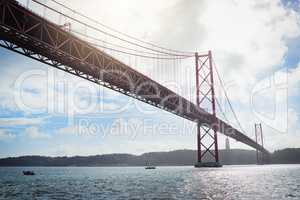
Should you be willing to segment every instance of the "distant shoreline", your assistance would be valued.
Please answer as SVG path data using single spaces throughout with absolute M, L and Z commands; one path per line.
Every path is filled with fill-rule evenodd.
M 143 165 L 139 166 L 0 166 L 0 168 L 38 168 L 119 168 L 123 167 L 134 168 L 143 168 L 146 166 L 142 166 Z M 266 164 L 262 165 L 252 164 L 229 165 L 223 165 L 223 167 L 226 166 L 234 167 L 234 166 L 238 167 L 247 166 L 273 166 L 292 165 L 300 165 L 300 163 L 293 163 L 289 164 Z M 195 166 L 193 165 L 157 165 L 156 167 L 162 168 L 165 167 L 189 167 L 193 168 Z
M 109 154 L 89 156 L 56 157 L 40 156 L 25 156 L 4 158 L 0 159 L 0 167 L 138 167 L 145 166 L 146 161 L 156 166 L 193 166 L 196 162 L 196 150 L 174 150 L 176 151 L 160 152 L 155 152 L 145 153 L 141 155 L 123 154 Z M 223 165 L 256 165 L 256 152 L 252 150 L 232 149 L 230 150 L 220 150 L 220 160 Z M 300 148 L 287 148 L 289 149 L 278 150 L 271 154 L 271 160 L 270 164 L 280 165 L 285 164 L 300 164 Z

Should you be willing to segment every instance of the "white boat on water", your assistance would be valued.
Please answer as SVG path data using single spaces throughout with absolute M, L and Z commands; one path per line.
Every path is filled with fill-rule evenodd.
M 146 166 L 145 169 L 156 169 L 156 167 L 154 166 Z
M 156 167 L 152 165 L 148 164 L 150 163 L 148 162 L 147 161 L 145 169 L 156 169 Z

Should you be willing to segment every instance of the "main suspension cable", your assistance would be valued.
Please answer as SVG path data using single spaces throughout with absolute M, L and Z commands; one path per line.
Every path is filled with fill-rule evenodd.
M 166 56 L 166 54 L 159 54 L 151 52 L 137 50 L 137 49 L 130 48 L 116 44 L 109 42 L 103 40 L 86 34 L 73 30 L 70 30 L 71 33 L 77 34 L 87 38 L 90 39 L 107 44 L 113 46 L 117 48 L 119 48 L 127 50 L 136 52 L 142 54 L 147 54 L 152 55 L 152 57 L 159 55 L 160 56 Z M 187 56 L 174 56 L 174 60 L 175 59 L 179 57 L 179 59 L 182 58 L 192 57 L 194 56 L 189 56 L 185 55 Z M 95 43 L 88 42 L 91 44 L 99 46 Z M 100 46 L 103 48 L 107 48 L 109 47 Z M 171 57 L 172 56 L 168 57 L 171 58 Z M 136 55 L 135 53 L 134 55 Z
M 193 57 L 194 56 L 190 56 L 174 57 L 162 57 L 156 56 L 158 57 L 152 56 L 150 56 L 139 54 L 129 52 L 116 49 L 108 47 L 94 43 L 90 42 L 86 42 L 90 45 L 95 47 L 99 47 L 104 49 L 109 50 L 116 52 L 125 54 L 139 57 L 152 59 L 163 60 L 173 60 L 184 59 Z
M 81 21 L 64 13 L 53 8 L 45 4 L 40 2 L 37 0 L 31 0 L 34 2 L 50 10 L 59 14 L 76 22 L 92 29 L 108 36 L 133 45 L 152 51 L 164 54 L 175 56 L 183 56 L 192 55 L 192 53 L 191 52 L 185 53 L 187 52 L 183 52 L 183 54 L 179 54 L 162 51 L 141 45 L 131 41 L 129 41 L 120 37 L 107 32 L 96 27 Z M 177 51 L 168 49 L 167 51 L 170 51 L 177 52 Z M 166 50 L 166 49 L 159 47 L 160 48 Z M 54 0 L 50 0 L 53 1 L 54 3 Z M 73 11 L 72 9 L 69 10 Z M 152 46 L 154 45 L 152 44 L 151 44 Z
M 194 54 L 194 52 L 182 51 L 166 48 L 155 44 L 150 42 L 144 41 L 136 37 L 134 37 L 132 36 L 117 30 L 96 20 L 91 18 L 84 14 L 65 5 L 61 3 L 56 0 L 49 0 L 60 6 L 78 15 L 91 21 L 108 29 L 119 34 L 129 38 L 145 44 L 150 45 L 154 47 L 168 51 L 169 51 L 186 54 Z

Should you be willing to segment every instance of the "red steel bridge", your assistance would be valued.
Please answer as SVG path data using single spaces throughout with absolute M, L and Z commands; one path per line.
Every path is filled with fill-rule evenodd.
M 249 137 L 243 132 L 233 127 L 226 121 L 217 116 L 216 111 L 218 103 L 216 99 L 214 77 L 214 67 L 211 50 L 205 53 L 193 53 L 168 49 L 149 43 L 119 32 L 73 10 L 56 1 L 50 0 L 55 4 L 60 6 L 67 11 L 71 11 L 81 18 L 68 15 L 64 12 L 57 9 L 45 3 L 35 0 L 29 2 L 37 5 L 44 14 L 39 14 L 25 5 L 13 0 L 0 0 L 0 45 L 5 48 L 82 78 L 169 112 L 197 123 L 197 136 L 198 162 L 200 166 L 204 163 L 203 158 L 208 155 L 212 158 L 211 163 L 219 164 L 217 131 L 247 145 L 265 154 L 270 154 L 264 147 Z M 195 86 L 196 101 L 189 100 L 165 86 L 150 75 L 146 74 L 123 62 L 110 52 L 132 56 L 141 57 L 146 60 L 160 60 L 170 67 L 161 70 L 162 66 L 156 65 L 159 75 L 172 73 L 167 70 L 179 64 L 179 60 L 190 59 L 193 63 L 193 70 Z M 120 41 L 120 43 L 114 45 L 110 42 L 89 36 L 85 33 L 73 30 L 74 23 L 86 28 Z M 67 20 L 56 23 L 47 18 L 54 13 Z M 203 108 L 205 100 L 208 106 L 210 111 Z M 103 30 L 103 29 L 113 31 L 117 36 Z M 129 48 L 120 44 L 127 44 L 136 48 Z M 208 144 L 204 141 L 208 138 L 212 141 Z M 92 23 L 88 23 L 81 19 L 92 21 Z M 147 65 L 146 61 L 142 64 Z

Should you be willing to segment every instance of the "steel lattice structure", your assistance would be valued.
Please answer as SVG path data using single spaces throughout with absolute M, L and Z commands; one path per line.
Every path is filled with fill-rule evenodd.
M 216 118 L 215 114 L 211 114 L 200 107 L 200 104 L 196 105 L 146 76 L 133 69 L 104 52 L 98 49 L 67 31 L 60 26 L 49 21 L 27 9 L 13 0 L 0 0 L 0 46 L 31 58 L 82 78 L 134 98 L 192 121 L 199 123 L 204 127 L 210 128 L 214 125 L 216 125 L 213 130 L 220 132 L 236 140 L 246 144 L 264 153 L 269 153 L 266 149 L 247 136 L 220 119 Z
M 198 107 L 201 107 L 206 100 L 211 108 L 211 112 L 213 117 L 213 123 L 217 123 L 215 94 L 213 73 L 212 60 L 212 55 L 210 50 L 207 55 L 198 55 L 198 53 L 195 54 L 196 82 L 196 102 Z M 198 163 L 202 163 L 205 157 L 209 154 L 213 158 L 213 162 L 217 164 L 219 163 L 219 156 L 217 134 L 217 128 L 214 126 L 210 126 L 208 127 L 199 122 L 197 124 L 197 153 Z M 204 140 L 207 138 L 210 139 L 210 143 L 207 145 Z
M 259 124 L 255 124 L 255 128 L 254 126 L 255 132 L 255 141 L 259 144 L 264 147 L 264 139 L 263 134 L 262 125 L 260 122 Z M 270 156 L 269 154 L 265 154 L 261 153 L 257 150 L 256 149 L 256 154 L 257 164 L 265 164 L 270 162 Z

